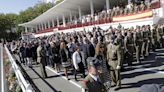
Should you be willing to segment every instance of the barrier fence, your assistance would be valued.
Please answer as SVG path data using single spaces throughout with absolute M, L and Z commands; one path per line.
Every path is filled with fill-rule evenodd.
M 5 48 L 5 49 L 9 58 L 10 61 L 13 69 L 17 78 L 19 84 L 23 92 L 33 92 L 33 88 L 31 87 L 30 83 L 27 82 L 24 77 L 22 73 L 21 72 L 20 66 L 19 68 L 18 65 L 17 65 L 15 60 L 7 47 L 6 45 Z

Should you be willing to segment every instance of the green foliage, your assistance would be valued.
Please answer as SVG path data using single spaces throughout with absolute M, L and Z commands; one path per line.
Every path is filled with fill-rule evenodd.
M 32 20 L 46 11 L 54 6 L 52 3 L 39 3 L 37 4 L 33 7 L 29 7 L 29 8 L 23 11 L 21 11 L 18 15 L 16 14 L 6 14 L 0 13 L 0 39 L 3 38 L 7 39 L 9 40 L 18 38 L 22 31 L 23 33 L 24 29 L 23 27 L 19 27 L 18 24 L 19 24 L 30 21 Z M 11 30 L 12 28 L 16 28 L 17 33 L 16 31 L 16 33 L 14 32 L 9 32 L 8 34 L 7 30 Z
M 58 1 L 54 4 L 56 5 L 62 2 L 64 0 L 56 0 Z
M 17 92 L 23 92 L 20 86 L 18 85 L 17 84 L 16 91 Z

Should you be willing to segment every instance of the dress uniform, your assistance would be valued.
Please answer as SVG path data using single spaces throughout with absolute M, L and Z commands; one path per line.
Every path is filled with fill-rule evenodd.
M 136 33 L 135 31 L 134 34 L 134 44 L 136 51 L 136 58 L 138 63 L 142 63 L 140 62 L 141 50 L 143 41 L 142 34 L 140 30 L 141 29 L 137 29 Z
M 107 49 L 107 60 L 110 67 L 111 72 L 111 76 L 112 80 L 116 86 L 121 87 L 121 81 L 120 70 L 121 66 L 120 68 L 121 64 L 121 48 L 115 44 L 113 44 L 115 43 L 111 41 L 113 41 L 112 38 L 110 38 L 111 42 L 110 40 L 110 44 L 108 44 Z
M 130 67 L 132 64 L 133 60 L 134 46 L 134 41 L 133 36 L 131 32 L 128 32 L 127 35 L 124 40 L 125 52 L 125 57 L 128 64 Z
M 46 57 L 46 53 L 43 46 L 40 46 L 44 43 L 40 43 L 40 44 L 37 49 L 37 62 L 41 63 L 40 64 L 41 71 L 43 78 L 46 78 L 47 77 L 46 68 L 45 70 L 46 63 L 46 59 L 45 61 Z

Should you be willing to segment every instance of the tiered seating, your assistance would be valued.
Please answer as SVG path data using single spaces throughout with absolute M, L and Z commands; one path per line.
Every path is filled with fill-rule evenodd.
M 69 24 L 65 26 L 56 27 L 50 28 L 43 30 L 40 31 L 35 34 L 37 34 L 49 32 L 52 32 L 54 28 L 58 28 L 58 30 L 63 30 L 75 28 L 89 26 L 103 24 L 107 23 L 116 22 L 131 20 L 145 18 L 154 16 L 153 15 L 152 9 L 161 8 L 160 7 L 160 2 L 154 2 L 156 3 L 152 3 L 151 8 L 151 9 L 147 9 L 143 11 L 139 11 L 136 13 L 132 13 L 125 15 L 120 15 L 111 17 L 113 18 L 109 17 L 100 19 L 96 21 L 95 20 L 91 20 L 90 22 L 81 23 L 73 24 Z

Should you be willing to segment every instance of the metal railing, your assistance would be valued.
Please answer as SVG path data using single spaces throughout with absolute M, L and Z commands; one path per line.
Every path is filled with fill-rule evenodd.
M 20 69 L 16 63 L 16 62 L 12 55 L 6 46 L 5 45 L 5 49 L 6 51 L 10 61 L 13 69 L 17 78 L 19 84 L 23 92 L 33 92 L 33 88 L 31 87 L 30 83 L 27 82 L 24 77 L 23 74 L 22 74 Z
M 1 63 L 0 61 L 1 65 L 0 67 L 1 69 L 1 92 L 8 92 L 6 84 L 5 74 L 4 69 L 3 56 L 3 47 L 2 44 L 0 50 L 1 48 L 1 53 L 0 51 L 1 55 L 1 61 L 0 59 Z

